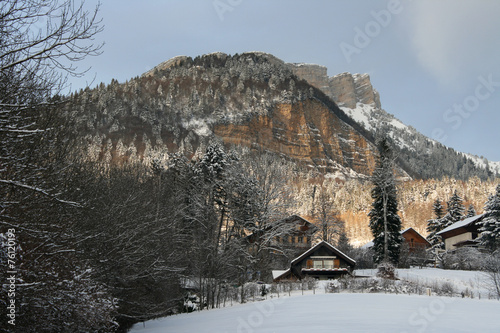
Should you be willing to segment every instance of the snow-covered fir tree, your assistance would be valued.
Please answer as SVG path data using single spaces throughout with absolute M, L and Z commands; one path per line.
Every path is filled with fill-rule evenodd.
M 466 218 L 476 216 L 477 214 L 475 209 L 473 205 L 471 204 L 470 204 L 467 210 L 466 216 L 465 216 Z
M 395 159 L 391 147 L 385 138 L 378 143 L 378 153 L 376 166 L 372 176 L 373 187 L 371 194 L 373 200 L 372 209 L 368 215 L 370 219 L 369 225 L 373 236 L 374 261 L 377 263 L 386 262 L 398 263 L 399 255 L 402 239 L 400 234 L 401 228 L 401 220 L 398 214 L 398 210 L 397 195 L 394 172 L 394 163 Z
M 436 217 L 436 219 L 439 219 L 443 217 L 444 213 L 444 208 L 439 198 L 438 197 L 433 205 L 433 211 Z
M 444 244 L 441 237 L 437 233 L 443 229 L 442 221 L 443 213 L 443 207 L 438 197 L 433 205 L 433 210 L 436 217 L 427 221 L 427 227 L 426 229 L 428 233 L 427 239 L 431 245 L 433 249 L 436 248 L 443 248 Z
M 478 230 L 481 231 L 481 235 L 480 240 L 482 245 L 489 249 L 493 251 L 499 248 L 500 244 L 500 184 L 496 188 L 496 193 L 493 195 L 491 195 L 485 205 L 484 209 L 486 216 L 481 222 L 481 228 Z
M 463 204 L 463 199 L 458 195 L 456 189 L 455 192 L 447 203 L 447 213 L 441 220 L 442 229 L 443 229 L 453 224 L 458 221 L 462 220 L 464 217 L 465 208 Z

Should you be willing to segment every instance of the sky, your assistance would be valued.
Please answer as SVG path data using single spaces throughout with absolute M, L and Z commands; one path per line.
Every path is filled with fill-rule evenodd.
M 105 42 L 100 56 L 87 58 L 78 65 L 80 69 L 90 69 L 84 78 L 70 78 L 72 91 L 88 86 L 92 87 L 101 82 L 110 83 L 113 78 L 121 82 L 139 75 L 168 59 L 178 55 L 196 56 L 220 51 L 229 54 L 257 51 L 270 53 L 287 62 L 318 64 L 327 67 L 329 77 L 344 72 L 369 73 L 373 87 L 380 92 L 382 108 L 425 135 L 459 151 L 485 157 L 492 161 L 500 160 L 500 1 L 490 0 L 242 0 L 103 0 L 98 12 L 105 29 L 94 42 Z M 98 0 L 84 0 L 89 10 L 98 4 Z

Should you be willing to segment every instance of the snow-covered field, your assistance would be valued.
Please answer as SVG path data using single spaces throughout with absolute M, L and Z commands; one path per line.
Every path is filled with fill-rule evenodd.
M 489 298 L 491 296 L 489 278 L 484 272 L 475 271 L 453 270 L 446 270 L 435 268 L 423 268 L 397 269 L 397 278 L 418 283 L 429 287 L 438 286 L 442 286 L 443 283 L 448 283 L 452 285 L 456 293 L 467 292 L 465 291 L 473 292 L 475 297 Z M 376 270 L 356 270 L 356 275 L 373 276 L 376 274 Z
M 500 301 L 494 300 L 472 298 L 361 293 L 342 293 L 324 294 L 324 288 L 318 287 L 314 296 L 310 290 L 303 297 L 301 291 L 296 291 L 290 296 L 273 297 L 266 300 L 244 304 L 240 304 L 225 308 L 172 316 L 137 324 L 132 328 L 131 332 L 156 333 L 170 332 L 179 333 L 205 332 L 216 333 L 284 332 L 288 333 L 301 332 L 422 332 L 500 332 Z M 455 271 L 447 271 L 436 269 L 422 269 L 397 270 L 401 279 L 414 279 L 431 284 L 435 281 L 449 282 L 459 287 L 471 288 L 473 284 L 481 285 L 482 274 L 477 272 Z M 364 271 L 368 275 L 371 271 Z

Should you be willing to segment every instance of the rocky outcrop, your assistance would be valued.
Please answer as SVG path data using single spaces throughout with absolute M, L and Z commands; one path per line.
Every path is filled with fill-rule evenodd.
M 300 163 L 314 168 L 325 173 L 335 174 L 340 178 L 357 174 L 366 175 L 372 172 L 375 162 L 372 145 L 361 135 L 350 126 L 342 121 L 323 104 L 314 100 L 305 101 L 291 104 L 286 103 L 278 104 L 274 107 L 273 112 L 268 115 L 253 118 L 247 122 L 239 124 L 218 124 L 214 126 L 214 133 L 227 143 L 259 148 L 264 150 L 276 152 Z M 356 171 L 353 174 L 350 170 Z
M 328 78 L 326 67 L 310 64 L 288 64 L 295 75 L 322 91 L 336 102 L 341 107 L 355 108 L 357 103 L 370 104 L 374 104 L 377 108 L 381 108 L 379 95 L 372 85 L 368 74 L 358 74 L 342 73 Z

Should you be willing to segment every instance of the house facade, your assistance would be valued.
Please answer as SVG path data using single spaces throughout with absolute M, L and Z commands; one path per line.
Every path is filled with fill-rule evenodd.
M 334 279 L 353 272 L 356 262 L 352 259 L 330 244 L 324 241 L 321 241 L 291 261 L 289 269 L 278 274 L 274 275 L 274 281 L 289 280 L 300 280 L 307 277 L 310 277 L 321 280 Z
M 422 235 L 412 228 L 411 227 L 401 231 L 402 238 L 403 237 L 405 242 L 408 246 L 409 252 L 411 253 L 420 251 L 428 249 L 431 245 Z
M 297 215 L 293 215 L 281 221 L 282 224 L 289 226 L 289 232 L 284 235 L 276 237 L 273 241 L 273 244 L 296 249 L 303 250 L 310 248 L 312 244 L 312 240 L 313 236 L 318 230 L 316 226 L 307 220 Z
M 264 238 L 271 237 L 270 245 L 278 249 L 283 249 L 289 251 L 301 253 L 311 247 L 313 236 L 319 229 L 312 223 L 297 215 L 293 215 L 277 222 L 274 226 L 270 226 L 265 229 L 247 236 L 247 240 L 250 245 L 250 251 L 253 252 L 253 246 L 260 240 Z
M 477 240 L 480 235 L 479 227 L 480 228 L 479 222 L 482 221 L 486 214 L 480 214 L 457 222 L 437 233 L 437 235 L 441 236 L 444 242 L 446 251 L 452 251 L 458 248 L 463 247 L 477 247 L 479 244 Z
M 402 236 L 403 240 L 408 247 L 410 253 L 416 252 L 430 248 L 431 244 L 427 241 L 425 237 L 424 237 L 413 228 L 410 227 L 400 232 L 401 236 Z M 362 248 L 367 249 L 374 246 L 373 240 L 362 246 Z

